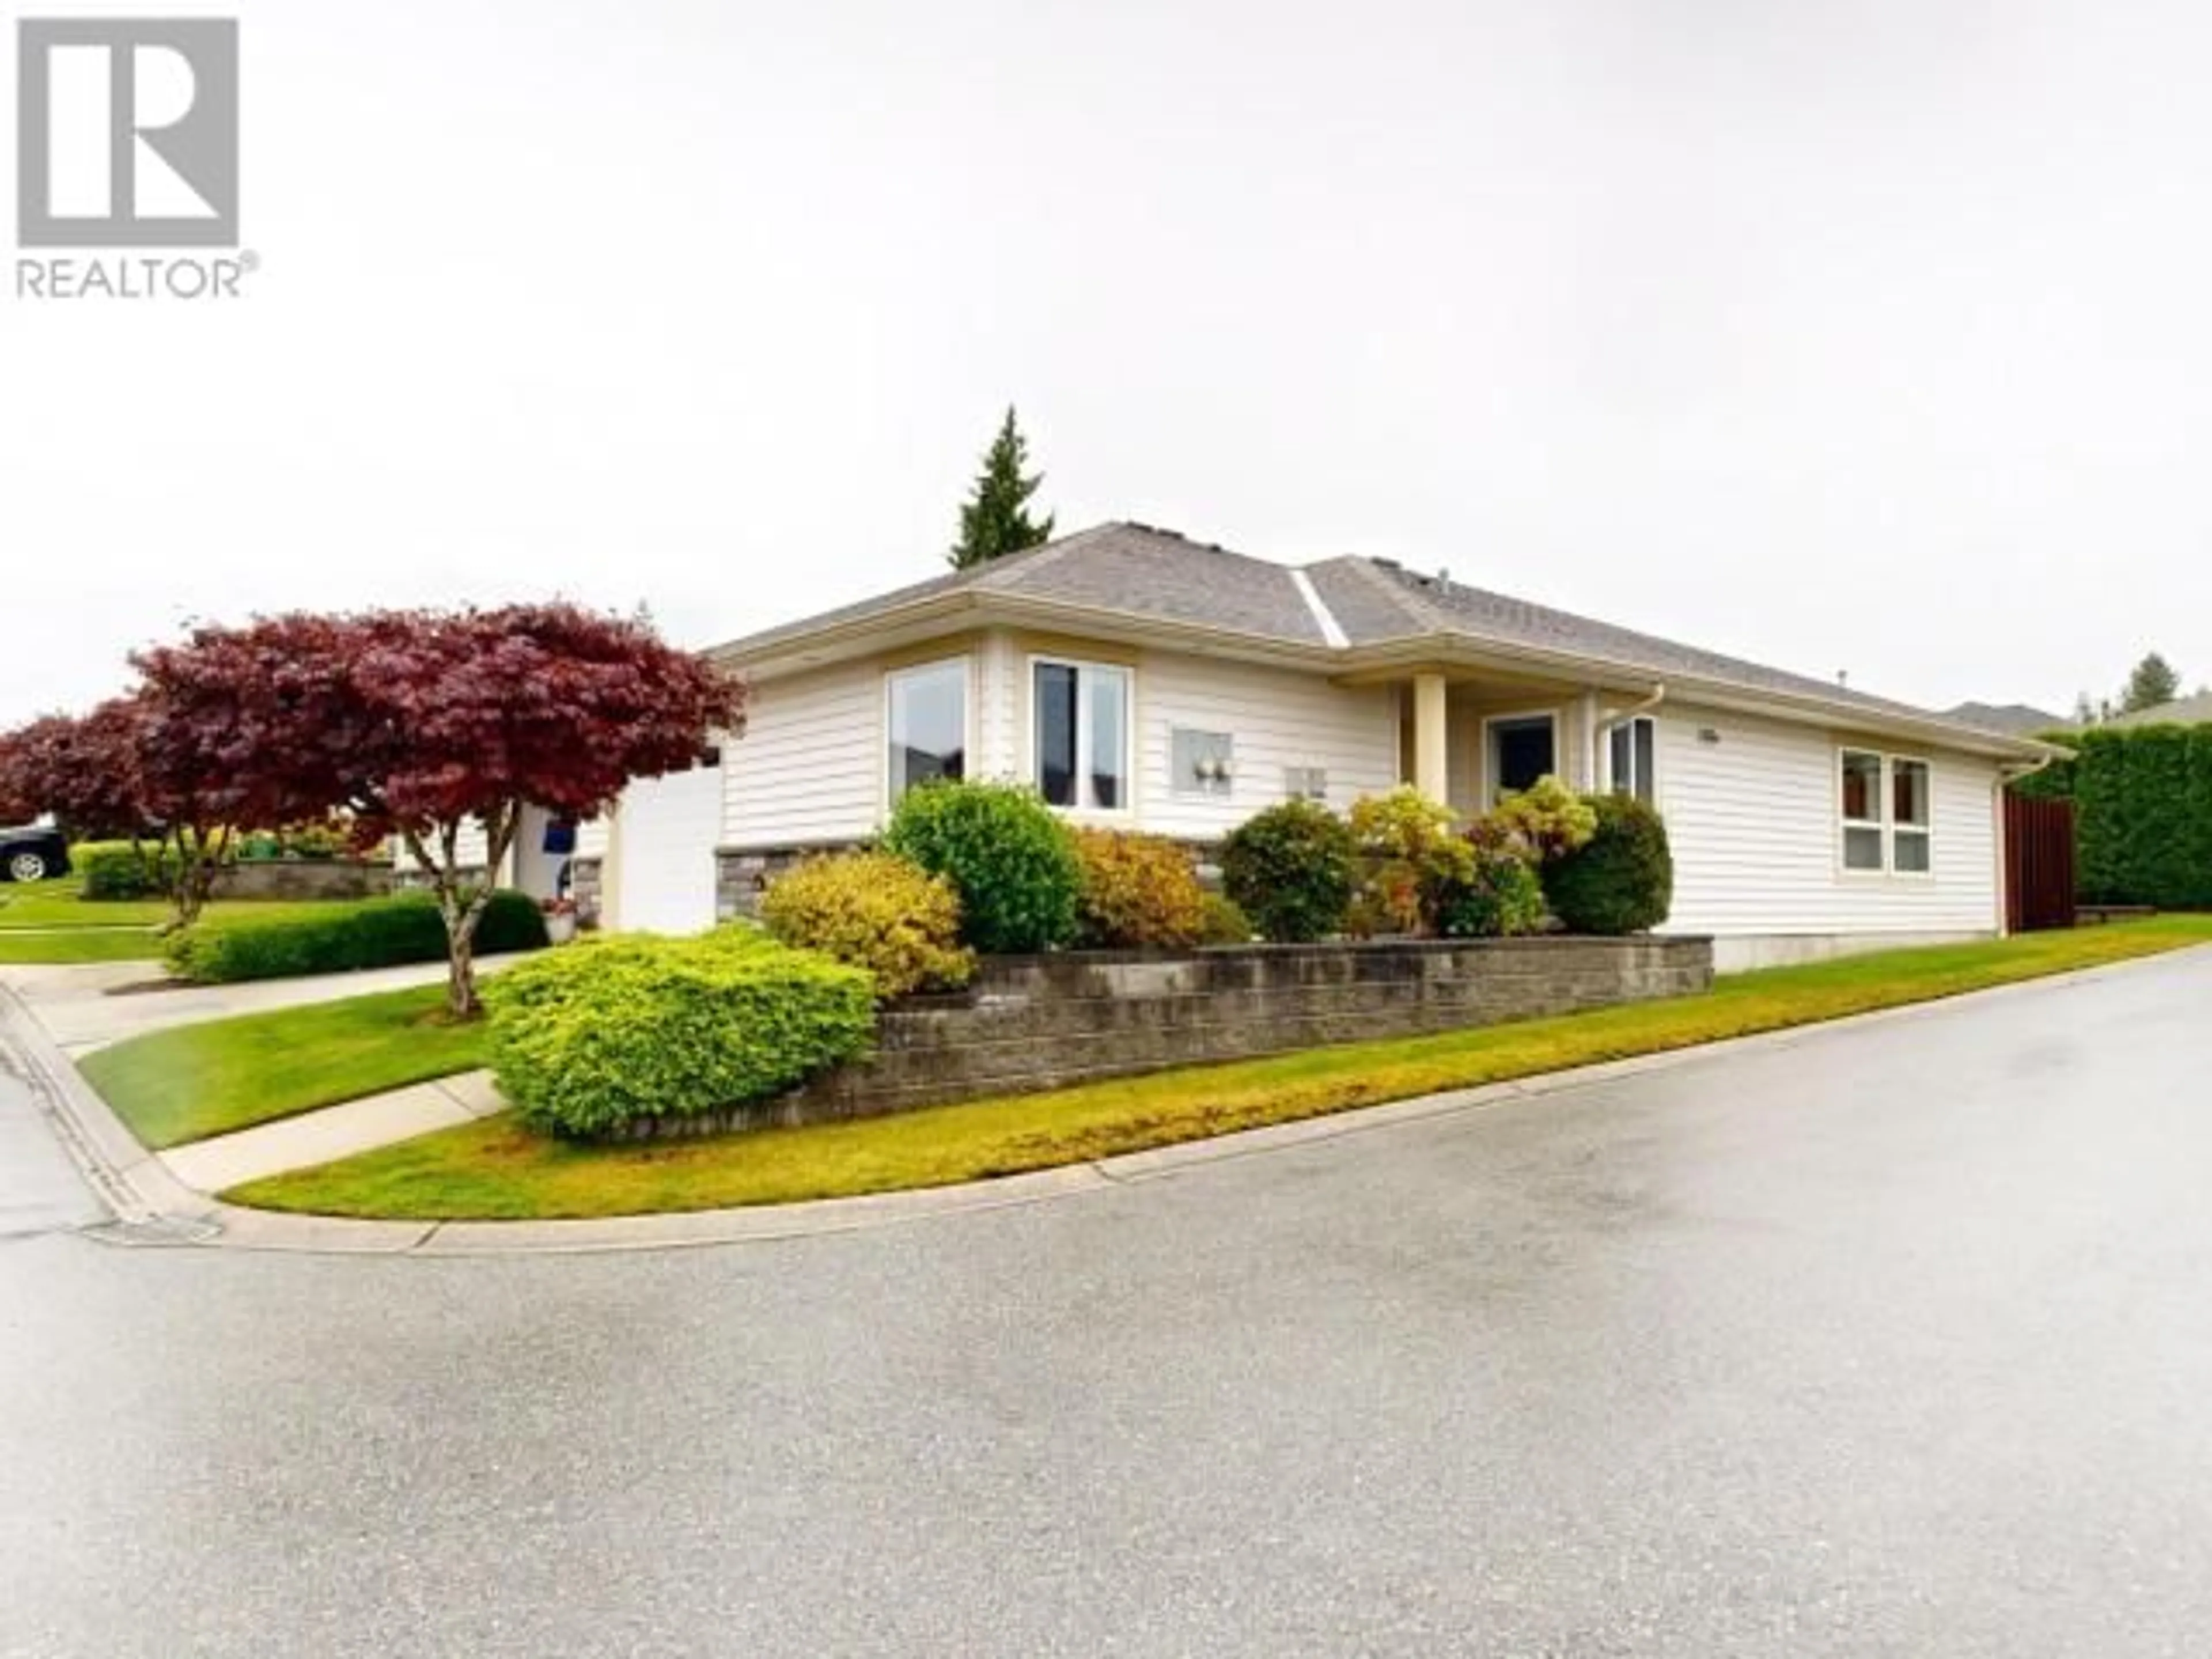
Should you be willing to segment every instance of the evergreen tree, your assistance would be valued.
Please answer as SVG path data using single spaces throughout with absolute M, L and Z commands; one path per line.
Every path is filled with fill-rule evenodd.
M 2180 694 L 2180 677 L 2161 655 L 2154 651 L 2144 658 L 2133 670 L 2123 696 L 2123 711 L 2130 714 L 2137 713 L 2175 701 Z
M 986 456 L 972 497 L 960 510 L 960 539 L 949 553 L 949 562 L 956 568 L 966 568 L 1048 542 L 1053 537 L 1054 517 L 1048 514 L 1040 524 L 1030 520 L 1026 505 L 1042 481 L 1042 474 L 1024 476 L 1028 445 L 1018 428 L 1015 410 L 1010 404 L 1002 424 Z

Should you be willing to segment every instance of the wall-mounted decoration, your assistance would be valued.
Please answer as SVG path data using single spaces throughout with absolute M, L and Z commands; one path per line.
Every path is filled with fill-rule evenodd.
M 1180 727 L 1171 728 L 1170 762 L 1174 791 L 1178 794 L 1226 797 L 1232 793 L 1235 773 L 1234 741 L 1232 734 Z

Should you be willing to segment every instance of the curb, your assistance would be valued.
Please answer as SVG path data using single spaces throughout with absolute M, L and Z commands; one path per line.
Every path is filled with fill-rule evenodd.
M 19 1056 L 33 1093 L 50 1107 L 61 1140 L 116 1219 L 81 1231 L 103 1242 L 330 1255 L 466 1258 L 544 1254 L 594 1254 L 770 1243 L 834 1235 L 1104 1194 L 1240 1160 L 1770 1050 L 1884 1024 L 1931 1018 L 1963 1003 L 2089 985 L 2212 947 L 2198 945 L 1807 1024 L 1332 1114 L 1038 1171 L 955 1185 L 760 1206 L 593 1219 L 493 1221 L 386 1221 L 281 1213 L 230 1206 L 184 1185 L 118 1121 L 5 986 L 0 986 L 0 1042 Z

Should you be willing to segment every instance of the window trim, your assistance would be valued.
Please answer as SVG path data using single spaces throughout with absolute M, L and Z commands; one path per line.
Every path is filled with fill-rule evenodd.
M 1656 716 L 1641 714 L 1600 726 L 1600 750 L 1596 763 L 1602 791 L 1625 794 L 1643 800 L 1656 811 L 1660 810 L 1660 781 L 1662 772 Z M 1650 777 L 1647 792 L 1640 796 L 1632 787 L 1624 792 L 1613 770 L 1613 738 L 1623 730 L 1630 732 L 1629 747 L 1632 768 L 1637 750 L 1634 731 L 1638 725 L 1650 728 Z
M 1540 720 L 1547 722 L 1551 729 L 1553 756 L 1552 775 L 1563 776 L 1563 725 L 1559 710 L 1556 708 L 1500 712 L 1483 716 L 1482 794 L 1486 806 L 1495 808 L 1504 795 L 1495 728 L 1506 725 L 1530 725 Z
M 1900 881 L 1923 884 L 1936 879 L 1937 818 L 1936 805 L 1936 770 L 1932 757 L 1923 753 L 1893 751 L 1868 744 L 1838 743 L 1832 769 L 1835 866 L 1839 878 L 1856 883 Z M 1853 756 L 1872 757 L 1878 763 L 1875 818 L 1853 818 L 1844 816 L 1844 761 Z M 1922 766 L 1928 778 L 1927 822 L 1923 824 L 1900 824 L 1896 818 L 1894 793 L 1899 763 Z M 1879 833 L 1882 862 L 1879 868 L 1856 868 L 1846 861 L 1847 831 L 1873 830 Z M 1899 868 L 1896 856 L 1896 840 L 1900 830 L 1923 837 L 1928 848 L 1928 867 L 1923 871 Z
M 973 775 L 978 732 L 978 703 L 975 653 L 957 653 L 949 655 L 901 664 L 884 670 L 879 704 L 880 723 L 878 747 L 878 781 L 880 821 L 886 823 L 902 796 L 893 787 L 891 751 L 896 689 L 900 681 L 957 665 L 962 670 L 963 776 Z
M 1042 793 L 1043 785 L 1038 752 L 1037 670 L 1041 665 L 1071 669 L 1076 676 L 1076 803 L 1052 807 L 1053 811 L 1075 817 L 1123 823 L 1136 816 L 1138 798 L 1138 672 L 1133 664 L 1047 652 L 1033 652 L 1026 654 L 1023 676 L 1025 716 L 1021 770 L 1030 786 Z M 1085 712 L 1089 705 L 1089 678 L 1100 672 L 1119 677 L 1125 689 L 1121 738 L 1124 802 L 1112 808 L 1083 803 L 1089 788 L 1091 732 Z

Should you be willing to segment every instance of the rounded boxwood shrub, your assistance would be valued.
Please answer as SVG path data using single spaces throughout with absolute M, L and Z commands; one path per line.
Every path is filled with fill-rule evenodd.
M 882 847 L 951 883 L 960 896 L 964 941 L 975 950 L 992 954 L 1038 951 L 1067 945 L 1076 937 L 1084 875 L 1071 831 L 1034 791 L 1009 785 L 962 781 L 933 783 L 908 791 L 895 810 Z
M 1086 945 L 1104 948 L 1186 948 L 1198 942 L 1205 928 L 1205 894 L 1186 850 L 1164 837 L 1099 829 L 1082 829 L 1074 833 L 1084 878 L 1079 908 L 1080 941 Z
M 1587 842 L 1545 866 L 1541 882 L 1551 908 L 1570 933 L 1619 936 L 1648 930 L 1664 921 L 1671 908 L 1674 869 L 1664 824 L 1656 810 L 1630 797 L 1602 794 L 1589 800 L 1595 814 L 1595 830 Z
M 699 939 L 619 938 L 547 953 L 489 979 L 483 988 L 493 1069 L 501 1090 L 531 1127 L 572 1139 L 617 1139 L 648 1120 L 693 1118 L 774 1097 L 867 1049 L 874 1030 L 875 982 L 870 973 L 816 952 L 793 949 L 749 928 L 728 928 Z
M 323 903 L 259 918 L 246 915 L 201 922 L 171 934 L 164 943 L 165 961 L 173 975 L 196 983 L 217 984 L 337 972 L 444 959 L 449 951 L 445 924 L 434 897 L 425 892 L 351 902 Z M 472 948 L 479 956 L 541 948 L 549 944 L 545 921 L 536 902 L 522 893 L 504 890 L 493 893 L 478 923 Z
M 1308 942 L 1322 939 L 1341 929 L 1352 902 L 1358 877 L 1357 848 L 1351 828 L 1325 807 L 1311 801 L 1292 800 L 1264 810 L 1232 831 L 1224 841 L 1220 861 L 1228 896 L 1249 916 L 1261 934 L 1273 942 Z
M 1547 911 L 1542 884 L 1533 866 L 1515 851 L 1475 845 L 1472 867 L 1440 888 L 1436 897 L 1437 927 L 1442 936 L 1454 938 L 1514 937 L 1540 930 Z
M 775 937 L 793 946 L 812 949 L 873 974 L 879 994 L 887 997 L 958 988 L 974 977 L 975 958 L 960 945 L 961 911 L 958 896 L 950 882 L 888 852 L 854 852 L 806 860 L 773 882 L 762 900 L 762 919 Z

